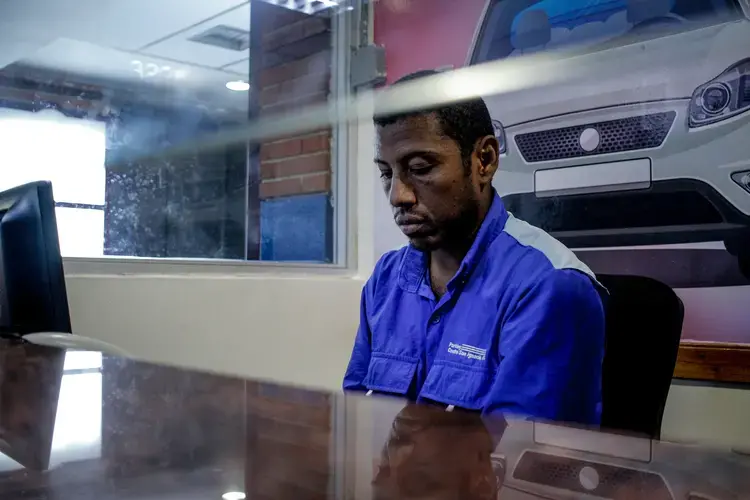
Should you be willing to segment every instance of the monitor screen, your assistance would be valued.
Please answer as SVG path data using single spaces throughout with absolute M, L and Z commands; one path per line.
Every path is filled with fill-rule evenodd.
M 17 337 L 36 332 L 56 332 L 71 333 L 71 328 L 55 216 L 55 209 L 51 183 L 46 181 L 28 184 L 0 193 L 0 337 Z

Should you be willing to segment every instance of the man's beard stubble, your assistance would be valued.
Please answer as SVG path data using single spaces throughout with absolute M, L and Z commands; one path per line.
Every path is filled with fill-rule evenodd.
M 445 250 L 449 251 L 466 252 L 470 248 L 475 238 L 481 224 L 480 217 L 480 202 L 474 195 L 461 202 L 462 209 L 455 218 L 445 222 L 441 230 L 441 237 L 437 243 L 428 251 Z

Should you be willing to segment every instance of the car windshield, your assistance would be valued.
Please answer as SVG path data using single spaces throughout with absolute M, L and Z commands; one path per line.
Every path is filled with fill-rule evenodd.
M 665 32 L 683 31 L 706 25 L 729 21 L 741 16 L 741 10 L 736 1 L 729 0 L 494 0 L 488 12 L 471 61 L 475 63 L 572 46 L 580 48 L 595 47 L 627 35 L 654 37 Z

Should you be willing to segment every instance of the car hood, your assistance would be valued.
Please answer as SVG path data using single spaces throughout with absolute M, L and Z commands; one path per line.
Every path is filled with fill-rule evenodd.
M 517 65 L 513 59 L 488 63 L 487 68 L 500 77 L 528 81 L 528 85 L 519 85 L 520 89 L 485 98 L 493 118 L 500 120 L 505 127 L 558 115 L 605 107 L 659 100 L 689 98 L 697 87 L 716 77 L 732 65 L 750 55 L 750 21 L 744 19 L 731 22 L 572 57 L 546 56 L 531 68 L 526 65 Z

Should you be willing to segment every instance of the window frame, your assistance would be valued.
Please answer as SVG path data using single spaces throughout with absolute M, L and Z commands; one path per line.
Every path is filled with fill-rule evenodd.
M 249 123 L 240 129 L 229 132 L 229 139 L 221 140 L 222 132 L 166 151 L 160 151 L 152 156 L 164 158 L 180 154 L 184 148 L 214 148 L 219 143 L 241 141 L 258 142 L 279 136 L 316 130 L 327 126 L 331 128 L 331 198 L 333 202 L 333 263 L 197 258 L 174 258 L 123 256 L 86 257 L 62 256 L 66 275 L 114 274 L 123 275 L 145 274 L 154 275 L 245 275 L 262 274 L 352 276 L 358 271 L 357 232 L 359 225 L 358 216 L 362 211 L 356 210 L 358 189 L 357 178 L 363 178 L 352 171 L 362 167 L 358 153 L 358 143 L 361 139 L 357 121 L 351 119 L 352 93 L 349 74 L 351 55 L 359 42 L 356 36 L 359 13 L 364 0 L 356 0 L 356 7 L 353 11 L 331 12 L 332 65 L 331 70 L 331 96 L 328 103 L 311 106 L 293 115 L 271 117 Z M 371 116 L 357 118 L 370 120 Z

